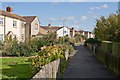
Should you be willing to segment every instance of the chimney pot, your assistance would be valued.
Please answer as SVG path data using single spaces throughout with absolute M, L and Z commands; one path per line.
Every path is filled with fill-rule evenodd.
M 74 30 L 74 27 L 72 27 L 72 30 Z
M 6 12 L 8 12 L 12 13 L 13 11 L 12 7 L 8 6 L 6 9 Z
M 52 26 L 50 25 L 52 24 L 48 24 L 48 27 Z

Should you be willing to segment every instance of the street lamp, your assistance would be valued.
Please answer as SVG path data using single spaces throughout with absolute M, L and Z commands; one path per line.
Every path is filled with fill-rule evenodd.
M 66 19 L 64 17 L 63 22 L 63 44 L 64 42 L 64 28 Z

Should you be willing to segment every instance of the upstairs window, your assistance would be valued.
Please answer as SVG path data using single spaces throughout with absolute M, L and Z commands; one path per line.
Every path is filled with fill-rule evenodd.
M 13 27 L 16 28 L 17 26 L 17 21 L 13 21 Z
M 39 24 L 35 23 L 35 30 L 38 30 L 38 25 Z
M 24 40 L 24 34 L 21 35 L 22 40 Z
M 0 26 L 3 26 L 3 23 L 4 19 L 0 17 Z
M 0 41 L 3 41 L 3 34 L 0 34 Z
M 67 31 L 64 31 L 64 33 L 67 33 Z

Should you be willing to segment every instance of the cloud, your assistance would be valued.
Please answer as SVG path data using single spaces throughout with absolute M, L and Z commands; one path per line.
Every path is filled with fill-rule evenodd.
M 101 9 L 101 7 L 95 7 L 95 9 Z
M 54 21 L 59 20 L 56 18 L 50 18 L 47 20 Z
M 83 21 L 87 20 L 88 17 L 86 16 L 81 16 L 81 20 Z
M 49 23 L 51 23 L 59 21 L 59 18 L 55 18 L 51 17 L 52 18 L 48 18 L 47 21 Z
M 62 17 L 59 19 L 69 21 L 74 21 L 76 19 L 75 16 L 70 16 L 66 17 Z
M 76 18 L 75 16 L 68 16 L 66 17 L 61 17 L 57 18 L 53 17 L 47 19 L 47 21 L 52 23 L 53 22 L 58 22 L 59 20 L 59 22 L 64 20 L 68 22 L 73 22 L 77 19 Z
M 92 18 L 97 19 L 101 16 L 100 15 L 99 13 L 95 13 L 94 15 L 94 12 L 90 12 L 92 11 L 88 12 L 88 16 Z
M 100 7 L 105 9 L 109 7 L 107 6 L 109 5 L 105 4 Z
M 104 5 L 92 7 L 90 7 L 90 10 L 95 10 L 106 9 L 110 7 L 106 4 L 104 4 Z
M 94 7 L 90 7 L 90 10 L 94 10 Z
M 68 20 L 70 21 L 75 20 L 75 17 L 73 16 L 68 16 L 67 19 Z

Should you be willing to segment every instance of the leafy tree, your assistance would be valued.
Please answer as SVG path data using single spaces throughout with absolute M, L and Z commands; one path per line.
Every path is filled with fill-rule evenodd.
M 75 34 L 75 37 L 74 35 L 76 43 L 81 42 L 82 36 L 79 34 Z
M 57 38 L 57 37 L 56 33 L 49 33 L 49 34 L 42 37 L 43 43 L 43 45 L 47 45 L 47 46 L 56 44 Z
M 101 40 L 116 41 L 120 41 L 120 28 L 119 19 L 118 19 L 120 16 L 120 14 L 111 14 L 111 16 L 110 14 L 108 18 L 105 18 L 103 15 L 99 20 L 95 20 L 97 21 L 96 26 L 95 30 L 94 28 L 95 37 Z

